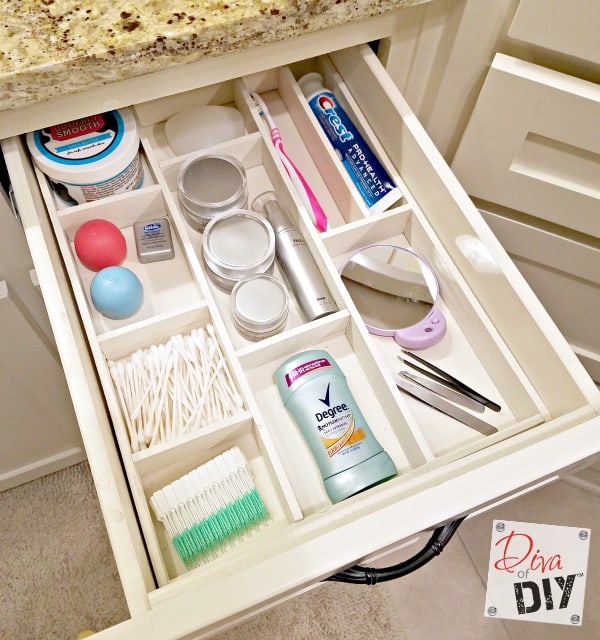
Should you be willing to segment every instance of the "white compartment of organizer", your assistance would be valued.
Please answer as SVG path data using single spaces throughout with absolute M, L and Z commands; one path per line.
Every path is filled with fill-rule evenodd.
M 138 516 L 159 588 L 148 593 L 152 605 L 163 605 L 202 589 L 209 600 L 239 581 L 258 579 L 260 594 L 236 593 L 242 608 L 279 597 L 373 551 L 377 545 L 453 516 L 505 495 L 502 487 L 517 489 L 509 475 L 496 477 L 497 487 L 472 487 L 472 495 L 448 496 L 431 513 L 417 504 L 433 506 L 432 496 L 512 456 L 519 451 L 561 436 L 598 415 L 599 395 L 564 341 L 460 188 L 368 47 L 334 53 L 330 58 L 309 61 L 134 106 L 141 129 L 145 161 L 154 183 L 138 192 L 64 210 L 58 209 L 43 176 L 38 176 L 104 392 Z M 237 155 L 249 171 L 251 196 L 269 187 L 295 217 L 341 310 L 308 324 L 295 308 L 283 333 L 252 344 L 238 335 L 228 318 L 225 298 L 208 282 L 199 257 L 199 240 L 180 215 L 174 176 L 184 158 L 173 155 L 164 136 L 164 122 L 170 115 L 195 104 L 234 104 L 245 116 L 247 135 L 213 149 Z M 393 384 L 390 373 L 398 369 L 396 346 L 388 339 L 369 336 L 336 272 L 349 253 L 366 244 L 384 241 L 409 246 L 427 258 L 441 282 L 441 307 L 448 321 L 448 336 L 424 355 L 500 402 L 504 410 L 488 419 L 498 427 L 498 434 L 485 437 L 405 396 Z M 107 360 L 212 323 L 244 402 L 244 414 L 188 438 L 137 453 L 132 452 L 107 367 Z M 398 467 L 398 477 L 334 506 L 327 499 L 310 453 L 279 400 L 272 373 L 285 358 L 303 349 L 326 348 L 341 365 L 370 425 Z M 248 454 L 258 487 L 274 516 L 269 527 L 217 560 L 186 573 L 175 556 L 160 525 L 152 517 L 146 501 L 153 490 L 235 443 Z M 89 213 L 103 214 L 127 231 L 134 220 L 164 215 L 172 222 L 177 257 L 173 265 L 144 265 L 143 280 L 151 291 L 150 305 L 136 318 L 110 325 L 96 317 L 85 292 L 87 283 L 70 246 L 75 225 Z M 398 206 L 378 216 L 369 216 L 321 134 L 296 82 L 300 74 L 315 69 L 322 71 L 397 182 L 404 196 Z M 330 230 L 318 235 L 272 147 L 267 130 L 248 93 L 257 90 L 269 105 L 289 151 L 329 214 Z M 405 503 L 410 503 L 415 525 L 400 524 L 397 532 L 380 527 Z M 364 532 L 368 522 L 370 533 L 332 550 L 329 544 L 339 528 Z M 564 463 L 554 450 L 548 468 L 553 472 Z M 208 609 L 199 615 L 208 624 L 217 622 Z M 280 557 L 285 574 L 268 570 Z M 541 469 L 528 474 L 528 483 L 545 474 Z M 158 303 L 163 294 L 170 301 L 166 308 Z

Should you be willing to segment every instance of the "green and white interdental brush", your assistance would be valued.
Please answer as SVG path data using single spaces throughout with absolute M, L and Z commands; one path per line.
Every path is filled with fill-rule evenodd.
M 255 486 L 248 461 L 238 447 L 233 447 L 154 493 L 149 500 L 156 517 L 164 526 L 180 558 L 188 570 L 212 559 L 250 534 L 269 519 L 269 513 Z

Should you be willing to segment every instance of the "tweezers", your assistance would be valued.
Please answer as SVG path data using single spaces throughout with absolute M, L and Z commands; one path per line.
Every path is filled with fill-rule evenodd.
M 501 411 L 501 406 L 495 402 L 484 396 L 440 368 L 421 357 L 411 352 L 402 349 L 402 353 L 412 358 L 429 368 L 430 370 L 421 367 L 400 356 L 397 357 L 407 365 L 425 375 L 431 379 L 443 384 L 471 398 L 484 405 L 490 409 L 497 412 Z

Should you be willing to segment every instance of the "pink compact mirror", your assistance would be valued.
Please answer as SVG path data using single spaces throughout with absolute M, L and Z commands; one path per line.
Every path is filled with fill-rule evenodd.
M 377 244 L 363 247 L 352 255 L 341 267 L 340 274 L 347 289 L 369 332 L 376 335 L 391 336 L 403 348 L 416 350 L 432 346 L 440 341 L 446 333 L 446 320 L 436 305 L 439 294 L 439 284 L 436 275 L 425 260 L 410 249 L 390 244 Z

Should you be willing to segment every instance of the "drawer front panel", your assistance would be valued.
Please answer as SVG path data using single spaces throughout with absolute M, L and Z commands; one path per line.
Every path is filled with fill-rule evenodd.
M 57 243 L 68 276 L 55 266 L 40 281 L 44 295 L 64 297 L 77 308 L 87 342 L 75 337 L 60 304 L 52 315 L 66 355 L 65 368 L 75 390 L 97 374 L 156 583 L 150 586 L 133 560 L 131 540 L 116 539 L 115 559 L 134 592 L 131 620 L 99 636 L 163 639 L 200 636 L 293 595 L 317 580 L 414 534 L 488 504 L 588 458 L 600 448 L 589 435 L 598 419 L 600 396 L 592 382 L 457 183 L 368 47 L 360 47 L 133 106 L 140 128 L 147 181 L 140 190 L 69 208 L 56 198 L 42 173 L 32 171 L 17 139 L 5 144 L 11 171 L 38 182 L 20 197 L 32 252 L 47 254 L 46 243 Z M 165 135 L 165 120 L 185 108 L 202 104 L 233 106 L 243 115 L 245 134 L 210 149 L 235 156 L 246 168 L 251 198 L 271 189 L 296 222 L 339 311 L 308 322 L 291 296 L 289 317 L 283 331 L 255 343 L 238 332 L 231 318 L 229 296 L 215 285 L 203 260 L 202 234 L 187 225 L 177 193 L 177 172 L 187 157 L 175 154 Z M 401 351 L 391 338 L 369 334 L 337 271 L 357 249 L 376 242 L 411 248 L 432 264 L 440 284 L 440 307 L 448 325 L 448 335 L 423 354 L 501 403 L 502 411 L 484 413 L 497 432 L 487 437 L 401 393 L 393 382 Z M 334 505 L 328 498 L 313 456 L 279 398 L 273 373 L 288 357 L 308 349 L 325 349 L 340 366 L 367 422 L 399 471 L 397 477 Z M 214 416 L 196 430 L 142 443 L 133 436 L 133 412 L 123 400 L 118 368 L 139 352 L 161 354 L 175 337 L 179 345 L 195 332 L 212 337 L 211 353 L 219 352 L 241 402 L 232 416 Z M 172 545 L 173 532 L 154 516 L 151 496 L 233 447 L 239 447 L 249 461 L 255 486 L 271 515 L 264 527 L 189 571 Z M 363 203 L 315 120 L 296 80 L 307 71 L 318 71 L 342 103 L 400 190 L 401 198 L 382 213 L 372 214 Z M 72 245 L 77 228 L 91 216 L 106 218 L 121 228 L 129 247 L 125 264 L 140 275 L 147 296 L 137 316 L 109 321 L 97 312 L 88 295 L 91 276 L 79 262 Z M 269 131 L 250 94 L 259 93 L 281 131 L 288 152 L 328 211 L 329 229 L 319 234 L 271 143 Z M 131 225 L 164 217 L 172 224 L 175 261 L 143 266 L 136 261 Z M 88 407 L 99 398 L 74 394 L 87 451 L 99 474 L 111 474 L 104 450 L 97 451 L 100 433 L 107 438 L 107 416 L 94 417 Z M 527 344 L 517 334 L 514 312 L 532 329 Z M 489 305 L 487 288 L 495 283 L 503 298 L 501 305 Z M 90 350 L 94 373 L 78 363 Z M 72 287 L 73 297 L 55 284 L 60 279 Z M 356 77 L 368 77 L 366 96 Z M 107 528 L 116 526 L 107 509 Z M 276 264 L 274 276 L 285 280 Z M 41 242 L 38 227 L 47 233 Z
M 521 211 L 550 222 L 596 237 L 600 237 L 600 192 L 598 182 L 600 167 L 600 134 L 597 125 L 600 108 L 600 86 L 580 80 L 502 55 L 497 53 L 452 164 L 453 170 L 471 195 Z

